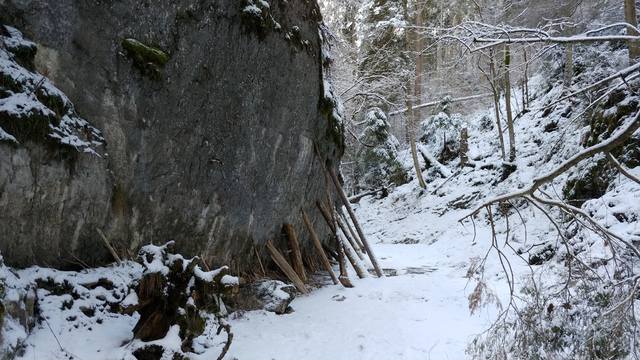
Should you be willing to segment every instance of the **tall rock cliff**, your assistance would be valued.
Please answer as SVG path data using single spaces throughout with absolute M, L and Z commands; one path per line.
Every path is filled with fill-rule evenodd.
M 125 0 L 121 1 L 83 0 L 0 0 L 0 20 L 4 26 L 5 50 L 10 53 L 2 64 L 1 101 L 20 93 L 34 97 L 42 85 L 61 90 L 66 105 L 58 109 L 44 97 L 39 103 L 52 111 L 49 129 L 60 123 L 68 113 L 83 121 L 78 139 L 89 143 L 86 147 L 58 142 L 46 131 L 33 135 L 15 115 L 0 113 L 0 128 L 7 136 L 0 144 L 0 249 L 8 265 L 23 266 L 34 264 L 64 267 L 105 262 L 111 258 L 96 230 L 101 230 L 119 253 L 134 253 L 141 244 L 176 240 L 179 251 L 246 269 L 255 263 L 254 244 L 259 250 L 268 239 L 280 239 L 282 223 L 291 222 L 304 234 L 299 209 L 307 207 L 322 234 L 328 234 L 315 207 L 315 201 L 325 199 L 326 188 L 322 162 L 335 166 L 342 152 L 341 125 L 323 71 L 321 17 L 315 0 Z M 5 71 L 12 60 L 34 77 L 20 89 L 11 88 Z M 20 32 L 34 43 L 32 51 L 12 51 L 8 45 Z M 303 246 L 310 249 L 310 243 L 303 239 Z

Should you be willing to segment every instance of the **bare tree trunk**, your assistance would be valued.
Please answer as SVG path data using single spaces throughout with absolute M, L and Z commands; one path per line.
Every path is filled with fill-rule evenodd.
M 566 56 L 565 60 L 563 85 L 565 89 L 569 89 L 572 83 L 573 75 L 574 71 L 573 66 L 573 55 L 574 49 L 573 44 L 566 44 Z
M 525 65 L 524 66 L 524 82 L 525 96 L 527 107 L 529 106 L 530 100 L 528 84 L 528 69 L 529 65 L 528 60 L 527 53 L 526 49 L 523 49 L 523 56 Z
M 419 34 L 415 34 L 415 42 L 416 59 L 415 80 L 413 86 L 413 99 L 407 100 L 409 111 L 408 134 L 411 150 L 412 157 L 417 179 L 421 188 L 426 189 L 426 184 L 422 175 L 421 169 L 417 153 L 416 138 L 416 128 L 418 121 L 418 113 L 420 112 L 414 109 L 413 103 L 417 101 L 419 103 L 421 98 L 422 74 L 423 63 L 421 54 L 422 48 L 422 42 Z M 419 8 L 416 15 L 416 27 L 422 27 L 422 16 Z M 407 30 L 407 35 L 408 39 L 407 43 L 411 45 L 410 32 Z
M 509 139 L 509 162 L 515 161 L 516 155 L 515 136 L 513 120 L 513 116 L 511 106 L 511 91 L 510 68 L 511 58 L 510 49 L 509 45 L 505 45 L 505 58 L 504 62 L 505 68 L 505 73 L 504 77 L 505 83 L 505 97 L 506 107 L 507 123 Z
M 636 28 L 638 24 L 637 19 L 637 14 L 635 0 L 624 0 L 625 21 Z M 628 41 L 629 53 L 629 59 L 630 64 L 634 64 L 640 55 L 640 46 L 638 41 Z M 627 34 L 633 36 L 638 36 L 639 34 L 635 29 L 627 28 Z
M 495 65 L 494 52 L 492 48 L 490 51 L 490 81 L 494 99 L 494 105 L 497 127 L 498 134 L 500 145 L 500 149 L 503 160 L 506 160 L 505 145 L 501 121 L 500 112 L 500 95 L 499 88 L 497 85 L 497 77 Z

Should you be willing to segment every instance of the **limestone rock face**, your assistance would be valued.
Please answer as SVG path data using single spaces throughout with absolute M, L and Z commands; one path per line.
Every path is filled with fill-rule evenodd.
M 142 244 L 175 240 L 178 252 L 203 256 L 213 263 L 224 263 L 244 269 L 255 263 L 253 247 L 281 236 L 282 222 L 294 223 L 302 235 L 303 248 L 311 248 L 299 216 L 301 207 L 309 210 L 321 234 L 329 233 L 315 209 L 315 201 L 325 199 L 326 187 L 322 161 L 335 166 L 342 152 L 340 125 L 323 76 L 321 18 L 316 1 L 190 0 L 135 0 L 113 1 L 59 0 L 0 0 L 0 22 L 18 29 L 37 46 L 30 70 L 44 75 L 73 102 L 74 111 L 98 130 L 104 144 L 94 153 L 79 151 L 71 156 L 59 156 L 61 146 L 27 138 L 0 142 L 0 249 L 8 265 L 19 266 L 37 264 L 61 267 L 85 264 L 91 265 L 111 260 L 96 231 L 100 228 L 119 253 L 135 254 Z

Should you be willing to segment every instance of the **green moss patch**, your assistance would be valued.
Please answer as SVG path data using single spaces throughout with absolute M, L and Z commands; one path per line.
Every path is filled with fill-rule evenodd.
M 122 46 L 128 56 L 133 62 L 134 66 L 148 76 L 155 79 L 159 79 L 162 74 L 162 70 L 169 60 L 170 58 L 168 54 L 161 49 L 147 45 L 133 38 L 127 38 L 122 41 Z

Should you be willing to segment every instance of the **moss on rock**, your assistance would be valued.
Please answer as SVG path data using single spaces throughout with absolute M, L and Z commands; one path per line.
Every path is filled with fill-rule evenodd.
M 122 42 L 122 46 L 126 52 L 128 57 L 133 60 L 133 65 L 145 74 L 155 79 L 159 79 L 162 74 L 162 69 L 166 65 L 170 58 L 168 54 L 161 49 L 147 45 L 133 38 L 125 38 Z

